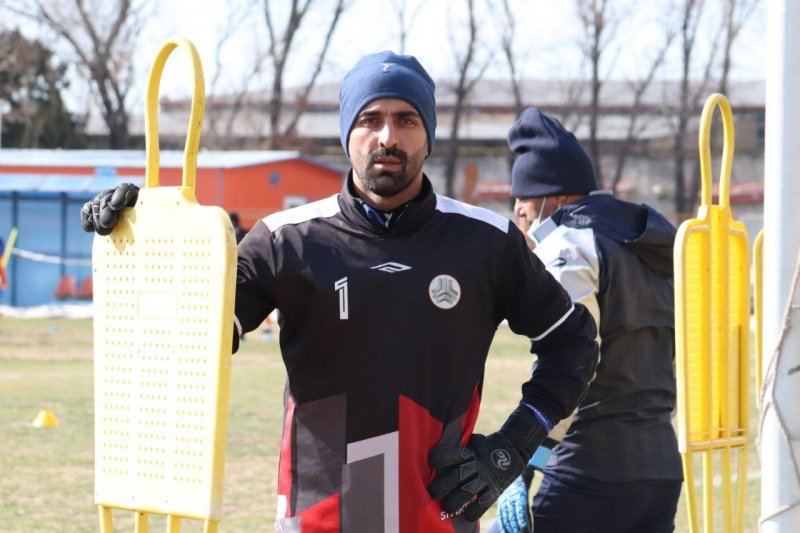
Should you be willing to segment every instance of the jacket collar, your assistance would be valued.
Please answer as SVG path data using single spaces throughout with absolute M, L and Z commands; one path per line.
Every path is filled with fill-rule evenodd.
M 368 216 L 363 207 L 364 201 L 357 195 L 353 181 L 353 171 L 351 170 L 346 178 L 339 201 L 343 214 L 352 225 L 363 231 L 376 237 L 387 238 L 398 237 L 412 232 L 419 228 L 432 214 L 436 205 L 436 197 L 431 183 L 427 176 L 423 175 L 423 182 L 420 194 L 412 200 L 394 211 L 395 219 L 388 228 Z

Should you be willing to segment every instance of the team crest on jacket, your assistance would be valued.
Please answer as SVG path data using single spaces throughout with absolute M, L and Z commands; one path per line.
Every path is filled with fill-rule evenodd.
M 460 286 L 456 279 L 449 275 L 443 274 L 435 277 L 429 284 L 429 296 L 434 305 L 445 310 L 453 308 L 459 302 L 461 294 Z

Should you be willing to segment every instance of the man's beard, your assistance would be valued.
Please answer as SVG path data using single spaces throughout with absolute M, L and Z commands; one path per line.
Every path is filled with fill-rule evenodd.
M 408 162 L 408 154 L 395 146 L 389 149 L 381 147 L 369 153 L 367 160 L 366 167 L 363 173 L 356 173 L 362 182 L 370 192 L 382 197 L 390 197 L 398 194 L 407 188 L 413 181 L 421 169 L 421 164 L 409 171 Z M 375 169 L 375 161 L 382 157 L 391 157 L 397 159 L 401 166 L 398 170 L 393 172 Z

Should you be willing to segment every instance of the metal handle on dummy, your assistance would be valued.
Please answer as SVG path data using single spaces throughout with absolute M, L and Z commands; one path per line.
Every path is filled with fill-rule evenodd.
M 729 101 L 725 96 L 719 93 L 713 93 L 706 101 L 702 112 L 699 133 L 699 150 L 702 186 L 701 199 L 701 206 L 711 205 L 712 195 L 711 146 L 711 128 L 714 110 L 719 107 L 722 119 L 723 129 L 723 150 L 720 173 L 719 190 L 719 207 L 729 207 L 731 175 L 732 162 L 735 142 L 734 135 L 733 117 Z
M 159 145 L 157 115 L 158 107 L 158 91 L 164 66 L 171 52 L 178 47 L 183 48 L 190 56 L 193 78 L 194 82 L 187 136 L 185 144 L 184 153 L 182 184 L 184 188 L 194 188 L 196 180 L 196 168 L 202 120 L 204 115 L 205 98 L 204 87 L 204 78 L 199 55 L 195 47 L 187 38 L 170 39 L 163 45 L 156 58 L 150 71 L 147 88 L 145 118 L 146 150 L 147 166 L 145 180 L 145 188 L 157 187 L 159 182 Z

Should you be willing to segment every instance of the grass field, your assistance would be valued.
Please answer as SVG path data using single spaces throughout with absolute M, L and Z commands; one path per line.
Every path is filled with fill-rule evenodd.
M 13 533 L 98 531 L 97 511 L 93 503 L 93 419 L 92 326 L 90 320 L 45 319 L 23 320 L 1 317 L 0 322 L 0 531 Z M 234 358 L 224 503 L 225 515 L 219 530 L 226 532 L 273 532 L 278 449 L 281 427 L 284 372 L 276 341 L 264 342 L 253 332 Z M 529 370 L 528 342 L 501 328 L 492 347 L 478 431 L 490 431 L 497 428 L 519 400 L 519 386 Z M 748 481 L 746 531 L 755 533 L 759 510 L 759 478 Z M 30 424 L 41 409 L 53 411 L 60 421 L 59 427 L 36 429 Z M 131 513 L 115 513 L 115 530 L 133 531 Z M 684 502 L 678 512 L 677 533 L 688 532 Z M 759 472 L 756 451 L 751 447 L 749 472 Z M 203 531 L 200 522 L 184 521 L 183 531 Z M 150 524 L 152 531 L 165 531 L 164 519 L 152 518 Z M 488 527 L 493 511 L 489 512 L 483 526 Z M 753 410 L 752 427 L 756 427 L 757 417 Z

